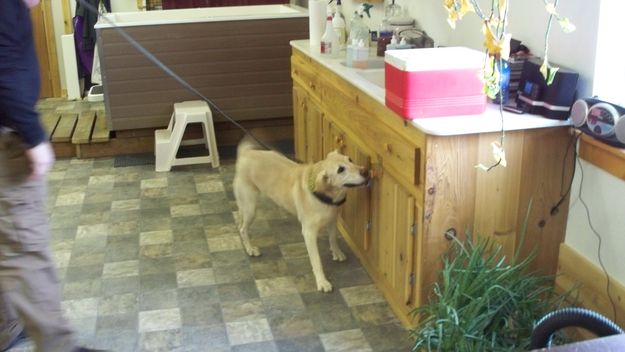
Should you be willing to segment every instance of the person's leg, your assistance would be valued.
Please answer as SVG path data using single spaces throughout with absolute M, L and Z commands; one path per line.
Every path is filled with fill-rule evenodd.
M 49 250 L 50 242 L 45 206 L 46 188 L 46 179 L 27 180 L 30 170 L 29 163 L 24 154 L 24 148 L 15 134 L 0 134 L 0 299 L 5 307 L 9 307 L 10 319 L 6 324 L 14 324 L 16 314 L 22 320 L 28 333 L 33 339 L 39 351 L 72 351 L 75 347 L 72 331 L 62 314 L 59 282 L 56 273 L 55 265 Z M 13 327 L 7 335 L 13 335 L 18 327 Z
M 18 316 L 13 307 L 9 304 L 9 300 L 0 293 L 0 351 L 6 350 L 14 340 L 16 340 L 18 336 L 23 330 L 23 326 L 20 321 Z

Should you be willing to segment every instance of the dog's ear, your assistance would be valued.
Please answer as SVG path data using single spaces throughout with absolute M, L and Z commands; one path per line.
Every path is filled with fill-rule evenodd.
M 318 173 L 317 178 L 317 180 L 318 182 L 327 183 L 328 179 L 328 175 L 326 170 L 322 170 Z
M 328 179 L 328 175 L 326 171 L 327 170 L 321 170 L 316 176 L 314 182 L 315 183 L 311 185 L 311 191 L 322 191 L 327 188 Z
M 340 154 L 340 150 L 338 149 L 334 149 L 334 150 L 328 153 L 326 158 L 328 158 L 332 155 Z

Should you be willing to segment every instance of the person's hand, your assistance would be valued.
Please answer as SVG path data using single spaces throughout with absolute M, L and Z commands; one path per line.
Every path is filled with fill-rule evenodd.
M 22 0 L 27 7 L 30 8 L 31 8 L 39 4 L 39 0 Z
M 41 143 L 33 148 L 27 149 L 25 153 L 30 162 L 31 166 L 31 173 L 29 177 L 30 180 L 34 180 L 42 177 L 46 175 L 46 174 L 54 164 L 55 158 L 54 152 L 49 142 L 46 141 Z

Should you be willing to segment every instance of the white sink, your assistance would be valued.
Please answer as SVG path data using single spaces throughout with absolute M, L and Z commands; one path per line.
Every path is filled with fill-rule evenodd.
M 359 75 L 368 81 L 378 86 L 379 87 L 384 88 L 385 86 L 385 70 L 383 69 L 370 69 L 368 70 L 360 70 L 356 72 Z
M 373 56 L 375 57 L 369 57 L 366 62 L 366 66 L 363 68 L 355 68 L 358 69 L 364 69 L 368 70 L 373 69 L 379 69 L 384 68 L 384 57 L 377 57 Z M 346 61 L 341 61 L 341 65 L 348 67 Z

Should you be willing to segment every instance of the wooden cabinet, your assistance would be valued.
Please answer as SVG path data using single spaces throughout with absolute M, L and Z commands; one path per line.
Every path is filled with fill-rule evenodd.
M 564 240 L 567 211 L 566 201 L 557 214 L 551 214 L 551 209 L 561 196 L 563 160 L 571 155 L 567 147 L 571 137 L 567 127 L 547 128 L 506 132 L 506 149 L 508 165 L 485 173 L 476 169 L 475 165 L 492 161 L 492 142 L 500 140 L 500 133 L 486 133 L 452 136 L 427 135 L 345 80 L 298 49 L 293 47 L 291 59 L 291 75 L 293 82 L 294 119 L 296 155 L 299 160 L 311 162 L 319 160 L 331 150 L 338 149 L 358 163 L 370 167 L 374 175 L 370 187 L 350 190 L 338 221 L 339 230 L 382 292 L 401 321 L 408 326 L 414 324 L 410 312 L 427 301 L 442 266 L 441 257 L 450 244 L 447 234 L 456 233 L 461 239 L 467 232 L 489 237 L 503 245 L 505 253 L 510 257 L 518 248 L 524 256 L 536 249 L 538 254 L 531 268 L 550 275 L 556 271 L 559 244 Z M 525 242 L 520 232 L 526 227 Z M 565 183 L 571 170 L 565 169 Z
M 348 190 L 347 198 L 345 203 L 341 208 L 338 221 L 338 225 L 342 232 L 348 236 L 353 244 L 361 254 L 371 256 L 371 239 L 373 230 L 372 223 L 372 187 L 356 188 Z M 370 168 L 376 166 L 375 162 L 372 162 L 372 153 L 366 150 L 348 137 L 345 132 L 328 118 L 324 118 L 322 132 L 324 136 L 323 140 L 324 144 L 324 155 L 333 150 L 338 150 L 342 153 L 350 157 L 356 164 Z
M 293 113 L 294 123 L 294 133 L 299 135 L 294 137 L 295 145 L 295 155 L 297 160 L 305 162 L 315 162 L 321 160 L 324 156 L 322 152 L 323 147 L 322 138 L 322 121 L 323 115 L 319 106 L 314 99 L 309 96 L 304 89 L 298 86 L 293 86 L 293 103 L 294 109 Z
M 376 235 L 372 244 L 377 255 L 373 259 L 373 263 L 378 269 L 383 283 L 388 286 L 392 299 L 406 309 L 414 306 L 417 277 L 419 273 L 415 270 L 416 250 L 418 241 L 423 238 L 422 228 L 419 223 L 420 213 L 415 197 L 411 194 L 388 173 L 382 173 L 378 178 L 374 187 L 376 198 L 375 215 L 373 225 L 376 229 Z

